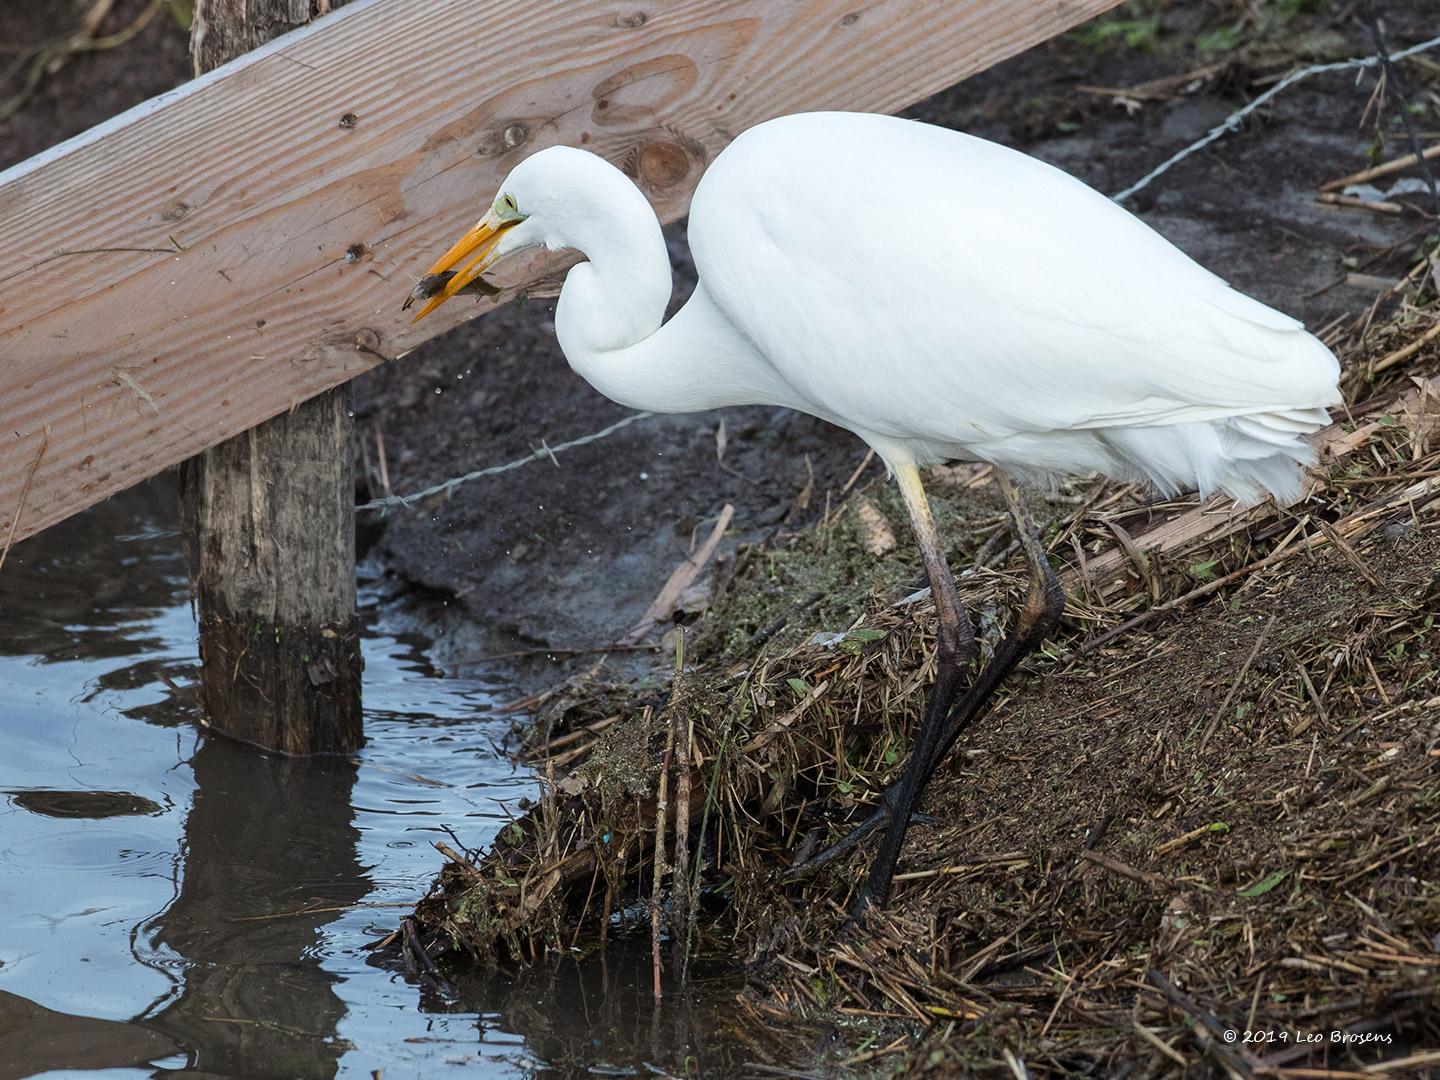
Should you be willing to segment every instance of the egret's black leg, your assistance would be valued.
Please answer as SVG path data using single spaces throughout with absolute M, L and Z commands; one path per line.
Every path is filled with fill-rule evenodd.
M 829 847 L 793 865 L 787 873 L 787 877 L 794 878 L 808 875 L 835 861 L 862 843 L 888 822 L 896 804 L 900 787 L 898 780 L 886 788 L 872 813 Z
M 898 782 L 883 797 L 876 813 L 884 813 L 885 833 L 868 878 L 857 902 L 857 915 L 871 903 L 884 904 L 913 811 L 947 733 L 947 720 L 962 676 L 973 661 L 976 651 L 973 626 L 960 600 L 942 550 L 938 533 L 916 466 L 896 467 L 897 481 L 907 506 L 926 570 L 937 615 L 937 669 L 911 755 Z
M 960 734 L 984 713 L 996 689 L 1020 660 L 1036 649 L 1056 626 L 1063 612 L 1064 597 L 1060 582 L 1009 478 L 999 475 L 999 483 L 1004 494 L 1030 571 L 1030 583 L 1026 600 L 1014 625 L 953 710 L 948 711 L 933 741 L 925 742 L 923 730 L 900 781 L 885 792 L 880 805 L 889 809 L 888 828 L 866 882 L 857 899 L 855 914 L 886 901 L 911 811 L 934 772 Z M 866 822 L 860 828 L 867 834 L 879 825 Z
M 937 615 L 937 674 L 929 693 L 914 748 L 901 779 L 887 788 L 872 814 L 832 846 L 790 869 L 789 877 L 812 873 L 854 848 L 882 826 L 900 821 L 902 838 L 924 778 L 919 775 L 915 763 L 932 759 L 945 733 L 945 722 L 963 674 L 972 664 L 976 651 L 973 625 L 960 600 L 942 549 L 934 520 L 916 465 L 895 466 L 895 475 L 909 515 L 930 584 Z
M 1036 529 L 1020 502 L 1017 491 L 1007 477 L 1001 476 L 1000 481 L 1030 574 L 1027 597 L 1014 625 L 996 648 L 995 653 L 951 712 L 935 756 L 929 764 L 928 780 L 963 730 L 982 715 L 995 691 L 1018 663 L 1039 647 L 1058 625 L 1064 609 L 1064 594 L 1059 577 L 1049 561 Z

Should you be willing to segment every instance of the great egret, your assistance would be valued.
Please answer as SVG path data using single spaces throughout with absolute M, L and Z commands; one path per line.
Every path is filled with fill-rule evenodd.
M 813 113 L 778 118 L 745 131 L 716 157 L 694 192 L 688 234 L 700 282 L 681 311 L 661 325 L 673 283 L 662 231 L 644 195 L 619 169 L 589 152 L 560 145 L 537 152 L 511 171 L 484 217 L 437 261 L 413 294 L 425 316 L 505 255 L 527 248 L 574 249 L 587 257 L 567 274 L 555 313 L 556 334 L 570 366 L 610 399 L 638 409 L 676 413 L 747 403 L 800 409 L 852 431 L 872 447 L 898 481 L 928 574 L 939 623 L 938 671 L 909 762 L 870 819 L 809 866 L 826 861 L 884 824 L 888 827 L 857 906 L 885 902 L 911 813 L 925 784 L 960 731 L 979 715 L 1004 676 L 1055 627 L 1064 594 L 1006 473 L 1025 479 L 1091 471 L 1147 483 L 1162 492 L 1220 490 L 1243 502 L 1299 496 L 1299 465 L 1314 460 L 1304 436 L 1328 422 L 1327 407 L 1339 403 L 1337 360 L 1302 324 L 1230 288 L 1115 203 L 1056 168 L 997 144 L 923 123 L 871 114 Z M 1031 572 L 1029 598 L 990 661 L 951 708 L 976 649 L 972 626 L 955 590 L 918 471 L 925 464 L 960 459 L 994 464 Z

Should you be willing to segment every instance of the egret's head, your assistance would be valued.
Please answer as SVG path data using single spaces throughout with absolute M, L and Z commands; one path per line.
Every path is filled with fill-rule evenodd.
M 541 245 L 552 250 L 582 246 L 588 231 L 614 211 L 608 205 L 640 195 L 619 170 L 601 157 L 575 148 L 558 146 L 542 150 L 520 163 L 503 181 L 486 214 L 435 262 L 404 304 L 408 308 L 416 300 L 427 301 L 415 318 L 419 320 L 473 282 L 505 255 Z

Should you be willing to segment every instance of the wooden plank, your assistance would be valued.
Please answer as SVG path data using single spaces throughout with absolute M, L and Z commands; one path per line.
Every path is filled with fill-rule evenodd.
M 669 3 L 549 0 L 361 0 L 0 176 L 0 534 L 22 538 L 413 346 L 474 313 L 455 303 L 414 327 L 398 303 L 433 256 L 474 219 L 510 168 L 543 145 L 568 142 L 606 154 L 633 174 L 666 220 L 680 216 L 706 162 L 740 131 L 774 115 L 809 109 L 896 110 L 1113 6 L 1118 0 L 875 0 L 673 0 Z

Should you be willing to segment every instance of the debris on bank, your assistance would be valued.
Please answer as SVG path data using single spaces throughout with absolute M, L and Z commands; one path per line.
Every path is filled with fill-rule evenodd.
M 888 484 L 863 484 L 813 522 L 741 549 L 698 622 L 685 630 L 680 669 L 649 684 L 606 684 L 600 665 L 546 694 L 524 750 L 543 778 L 542 795 L 484 853 L 456 852 L 408 925 L 424 963 L 532 964 L 551 953 L 599 949 L 615 934 L 658 931 L 670 944 L 656 955 L 673 972 L 698 954 L 730 956 L 749 967 L 734 1029 L 762 1065 L 950 1068 L 1106 1075 L 1121 1062 L 1260 1075 L 1280 1068 L 1400 1060 L 1440 1041 L 1440 631 L 1440 347 L 1435 282 L 1419 272 L 1401 281 L 1388 319 L 1364 312 L 1328 333 L 1345 361 L 1348 412 L 1317 438 L 1323 455 L 1302 503 L 1242 511 L 1192 498 L 1149 503 L 1135 490 L 1103 481 L 1070 482 L 1034 507 L 1067 585 L 1067 627 L 1009 686 L 934 779 L 904 852 L 891 905 L 859 927 L 844 918 L 870 852 L 862 849 L 812 878 L 787 880 L 787 868 L 861 819 L 902 766 L 933 669 L 933 610 L 911 545 L 875 543 L 881 525 L 905 521 Z M 1023 570 L 985 468 L 943 469 L 932 486 L 963 593 L 987 641 L 994 641 L 1023 591 Z M 1228 1043 L 1225 1031 L 1284 1032 L 1283 1041 Z

